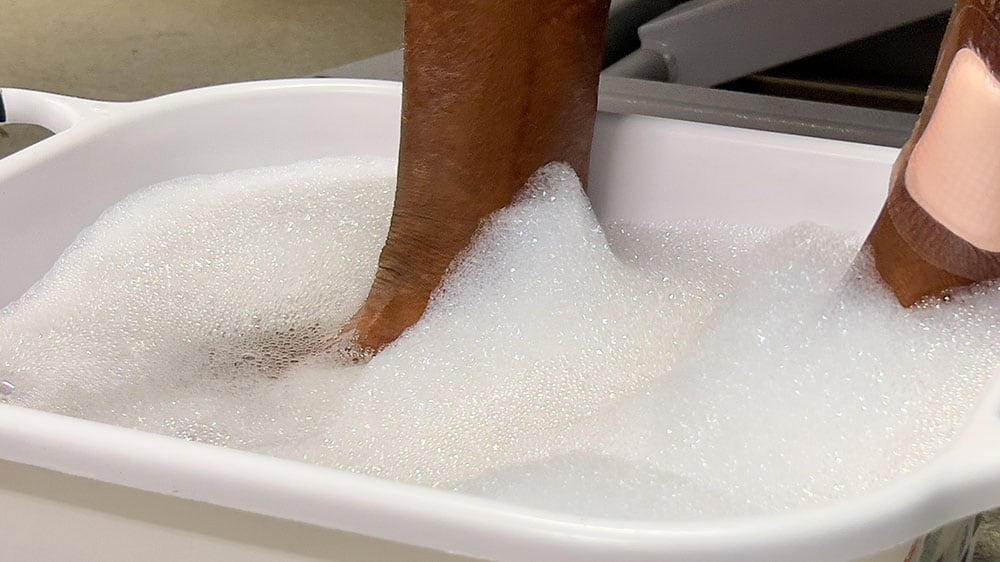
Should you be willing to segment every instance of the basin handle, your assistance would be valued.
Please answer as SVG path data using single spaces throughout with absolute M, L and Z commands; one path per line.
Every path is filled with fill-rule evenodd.
M 85 99 L 38 91 L 14 88 L 2 88 L 0 92 L 0 124 L 9 123 L 20 123 L 37 125 L 59 134 L 82 122 L 106 116 L 122 109 L 129 104 Z

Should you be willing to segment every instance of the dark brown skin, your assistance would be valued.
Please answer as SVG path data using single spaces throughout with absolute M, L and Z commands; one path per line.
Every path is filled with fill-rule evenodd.
M 509 204 L 533 172 L 550 161 L 567 161 L 586 180 L 596 106 L 598 77 L 603 53 L 603 38 L 609 6 L 608 0 L 407 0 L 402 134 L 396 198 L 390 229 L 367 300 L 342 331 L 341 349 L 356 358 L 380 351 L 420 318 L 450 264 L 469 244 L 484 218 Z M 1000 4 L 997 0 L 958 0 L 925 105 L 915 131 L 896 162 L 888 200 L 866 243 L 874 255 L 877 270 L 905 307 L 926 297 L 945 294 L 952 288 L 1000 277 L 1000 255 L 979 250 L 935 221 L 909 197 L 903 177 L 911 152 L 929 122 L 954 55 L 963 46 L 974 45 L 990 61 L 1000 61 Z
M 957 52 L 964 47 L 973 46 L 991 64 L 994 74 L 998 73 L 1000 61 L 1000 0 L 960 0 L 956 4 L 939 56 L 938 62 L 925 104 L 913 134 L 903 149 L 894 166 L 890 195 L 866 243 L 873 253 L 878 272 L 894 292 L 901 304 L 908 307 L 928 297 L 945 295 L 954 288 L 1000 277 L 1000 254 L 979 249 L 952 232 L 933 218 L 910 197 L 905 184 L 905 169 L 916 144 L 927 127 L 939 99 L 948 70 Z
M 396 196 L 390 229 L 367 300 L 341 332 L 343 351 L 358 358 L 380 351 L 422 316 L 432 292 L 437 288 L 450 264 L 470 243 L 482 220 L 510 203 L 537 169 L 552 161 L 568 162 L 586 181 L 596 111 L 598 83 L 610 0 L 408 0 L 405 30 L 403 113 Z

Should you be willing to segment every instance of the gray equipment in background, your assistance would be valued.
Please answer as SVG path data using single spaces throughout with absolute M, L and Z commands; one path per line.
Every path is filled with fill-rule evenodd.
M 659 80 L 698 86 L 710 87 L 868 37 L 948 11 L 953 0 L 690 0 L 674 7 L 637 28 L 642 47 L 605 69 L 610 75 Z
M 612 0 L 604 71 L 601 79 L 600 106 L 602 111 L 663 117 L 890 146 L 901 146 L 910 134 L 933 68 L 953 0 Z M 400 80 L 402 76 L 402 52 L 396 51 L 316 74 L 326 76 Z

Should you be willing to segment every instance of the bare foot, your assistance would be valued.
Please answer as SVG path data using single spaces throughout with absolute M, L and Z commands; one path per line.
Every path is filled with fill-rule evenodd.
M 925 104 L 912 137 L 904 147 L 894 167 L 889 198 L 867 242 L 873 252 L 878 272 L 893 290 L 901 304 L 908 307 L 927 296 L 939 296 L 956 287 L 1000 277 L 1000 157 L 1000 80 L 996 79 L 1000 63 L 1000 8 L 994 0 L 960 0 L 955 7 Z
M 519 0 L 462 1 L 450 0 L 407 0 L 402 131 L 396 198 L 389 233 L 367 301 L 341 332 L 340 351 L 361 359 L 384 348 L 421 317 L 431 296 L 454 258 L 468 246 L 483 219 L 509 204 L 535 170 L 552 161 L 568 162 L 584 180 L 588 169 L 609 0 L 548 0 L 542 3 Z

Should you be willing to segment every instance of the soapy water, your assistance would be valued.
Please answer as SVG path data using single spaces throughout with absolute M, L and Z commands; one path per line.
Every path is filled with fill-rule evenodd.
M 346 365 L 323 349 L 365 298 L 391 211 L 395 165 L 386 159 L 327 159 L 288 166 L 178 179 L 140 191 L 110 210 L 66 252 L 47 277 L 0 314 L 0 373 L 9 403 L 536 507 L 599 517 L 692 519 L 770 513 L 860 495 L 927 463 L 956 434 L 993 371 L 999 302 L 996 285 L 981 286 L 914 309 L 902 310 L 865 263 L 852 270 L 859 239 L 805 224 L 780 232 L 710 224 L 599 227 L 571 170 L 558 164 L 544 168 L 517 204 L 496 214 L 457 265 L 420 322 L 366 365 Z
M 16 387 L 8 381 L 2 380 L 0 383 L 0 402 L 6 402 L 9 396 L 12 394 Z

